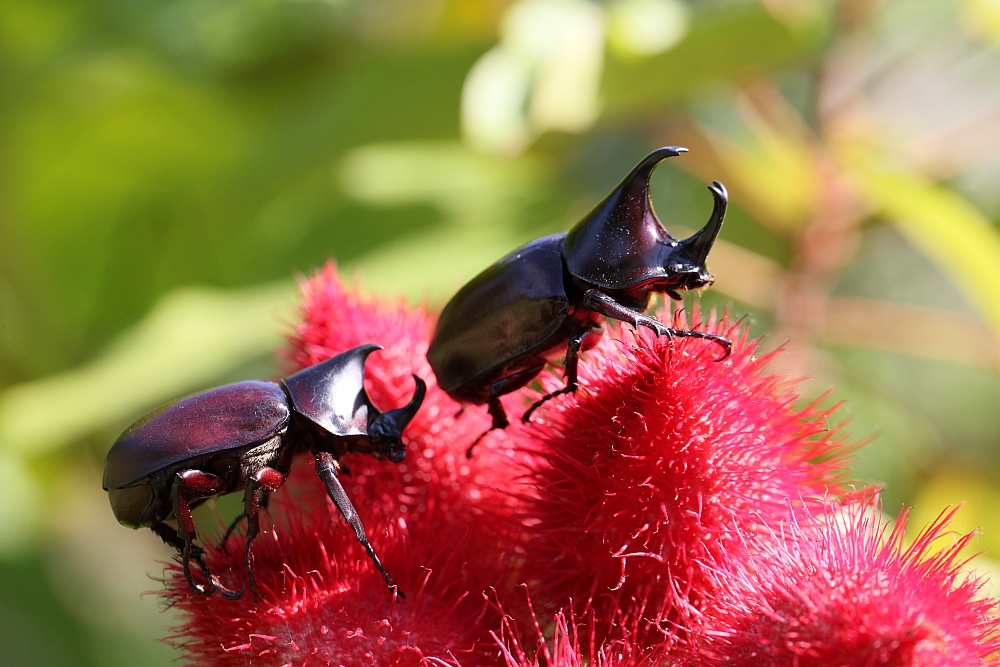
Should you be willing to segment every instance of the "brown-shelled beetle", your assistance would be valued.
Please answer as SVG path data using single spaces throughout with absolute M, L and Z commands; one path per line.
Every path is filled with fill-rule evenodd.
M 726 188 L 716 180 L 710 188 L 715 205 L 708 223 L 695 235 L 680 241 L 669 234 L 654 214 L 649 193 L 649 179 L 657 163 L 687 151 L 680 147 L 663 147 L 647 155 L 603 201 L 569 231 L 539 238 L 509 253 L 461 288 L 442 310 L 427 356 L 441 388 L 458 402 L 487 406 L 493 422 L 489 430 L 506 427 L 509 422 L 499 398 L 524 386 L 539 374 L 549 358 L 565 350 L 565 387 L 542 397 L 523 414 L 524 422 L 545 400 L 577 389 L 577 358 L 587 336 L 599 333 L 602 316 L 652 329 L 657 335 L 695 337 L 713 341 L 724 349 L 723 359 L 731 351 L 731 341 L 722 336 L 695 331 L 673 329 L 644 314 L 653 291 L 681 300 L 678 290 L 698 289 L 710 285 L 715 277 L 706 269 L 706 258 L 722 226 L 728 201 Z
M 369 344 L 356 347 L 275 382 L 250 380 L 225 385 L 175 401 L 138 420 L 119 437 L 107 455 L 103 484 L 118 522 L 132 528 L 149 527 L 169 545 L 179 549 L 185 578 L 193 591 L 206 595 L 218 590 L 227 597 L 238 598 L 244 591 L 227 589 L 206 565 L 202 549 L 193 543 L 196 533 L 190 510 L 209 498 L 245 489 L 243 514 L 233 523 L 226 535 L 245 517 L 248 525 L 245 552 L 246 574 L 252 592 L 257 595 L 251 564 L 251 546 L 260 529 L 259 510 L 284 482 L 296 453 L 312 452 L 317 470 L 330 496 L 390 588 L 403 597 L 367 539 L 363 525 L 339 480 L 340 458 L 347 452 L 365 453 L 399 463 L 406 454 L 400 435 L 422 404 L 426 384 L 414 374 L 415 391 L 408 405 L 382 413 L 374 407 L 363 386 L 366 358 L 381 346 Z M 195 559 L 208 583 L 199 585 L 191 575 L 190 560 Z M 177 529 L 164 522 L 175 518 Z

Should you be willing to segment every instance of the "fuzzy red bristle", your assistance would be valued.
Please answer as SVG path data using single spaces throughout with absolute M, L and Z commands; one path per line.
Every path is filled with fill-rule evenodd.
M 263 517 L 265 531 L 255 543 L 253 565 L 261 597 L 236 601 L 194 594 L 175 565 L 168 572 L 168 598 L 185 616 L 173 640 L 196 665 L 217 666 L 425 665 L 533 667 L 643 667 L 677 659 L 697 667 L 753 665 L 943 667 L 962 664 L 1000 665 L 986 654 L 999 650 L 996 600 L 978 600 L 979 581 L 960 577 L 958 554 L 969 538 L 934 556 L 929 542 L 941 535 L 947 516 L 925 531 L 909 550 L 902 547 L 904 516 L 886 538 L 882 523 L 849 513 L 853 521 L 832 520 L 851 446 L 825 423 L 834 408 L 796 407 L 796 384 L 763 372 L 770 355 L 757 359 L 745 329 L 724 319 L 709 321 L 703 330 L 734 337 L 733 355 L 719 363 L 720 347 L 711 341 L 629 334 L 613 326 L 596 348 L 582 355 L 580 392 L 554 399 L 535 414 L 535 423 L 492 433 L 468 460 L 465 449 L 491 423 L 482 407 L 461 408 L 438 387 L 425 357 L 433 320 L 425 311 L 365 298 L 345 285 L 332 263 L 303 285 L 303 320 L 290 340 L 289 358 L 298 369 L 365 342 L 385 346 L 369 358 L 365 387 L 383 411 L 409 402 L 415 373 L 428 383 L 426 400 L 404 433 L 408 455 L 400 465 L 358 454 L 344 456 L 343 483 L 368 530 L 369 539 L 408 598 L 398 604 L 328 498 L 309 461 L 299 459 Z M 243 537 L 235 536 L 227 553 L 207 547 L 210 566 L 231 587 L 244 581 Z M 552 369 L 539 378 L 546 391 L 562 388 L 564 380 Z M 504 398 L 512 417 L 524 405 L 529 389 Z M 526 583 L 541 614 L 526 603 L 517 582 Z M 538 637 L 530 649 L 521 637 Z
M 552 616 L 551 622 L 540 623 L 528 596 L 525 607 L 531 620 L 525 627 L 529 636 L 534 635 L 534 647 L 529 646 L 522 635 L 522 628 L 509 617 L 504 617 L 498 633 L 492 633 L 494 639 L 501 647 L 506 667 L 641 667 L 659 665 L 665 652 L 658 647 L 645 651 L 635 644 L 626 627 L 617 626 L 612 636 L 605 637 L 599 644 L 594 634 L 593 609 L 585 614 L 586 619 L 581 623 L 571 607 L 561 609 Z
M 465 453 L 474 440 L 487 429 L 491 421 L 483 408 L 471 407 L 465 410 L 440 389 L 425 356 L 435 322 L 423 308 L 408 308 L 401 302 L 391 306 L 373 298 L 365 298 L 345 284 L 332 262 L 303 284 L 303 319 L 290 339 L 290 356 L 299 369 L 357 345 L 374 341 L 385 348 L 369 357 L 366 372 L 366 387 L 375 405 L 385 410 L 405 404 L 413 393 L 412 373 L 424 379 L 428 389 L 423 404 L 403 434 L 408 456 L 399 466 L 390 466 L 365 456 L 349 456 L 345 460 L 355 476 L 371 479 L 370 492 L 383 495 L 388 487 L 380 481 L 383 476 L 400 477 L 405 484 L 401 496 L 390 501 L 405 512 L 418 512 L 430 502 L 438 505 L 438 515 L 445 521 L 466 516 L 499 524 L 504 522 L 513 498 L 507 491 L 516 482 L 529 455 L 512 447 L 507 433 L 492 433 L 470 460 Z M 425 492 L 433 487 L 435 498 L 426 497 Z
M 536 491 L 524 510 L 533 530 L 526 565 L 533 597 L 556 608 L 567 600 L 588 601 L 602 619 L 621 609 L 637 638 L 654 643 L 670 637 L 683 623 L 679 616 L 689 604 L 699 605 L 708 588 L 698 564 L 704 555 L 740 549 L 732 528 L 762 526 L 762 518 L 779 523 L 789 515 L 790 499 L 821 497 L 831 489 L 839 489 L 848 448 L 834 437 L 826 422 L 829 412 L 813 406 L 796 410 L 794 384 L 761 372 L 770 357 L 756 358 L 745 330 L 724 319 L 709 322 L 704 331 L 734 337 L 732 356 L 719 363 L 720 346 L 708 340 L 656 337 L 643 331 L 630 337 L 616 327 L 589 353 L 581 367 L 579 392 L 553 400 L 537 415 L 538 422 L 527 432 L 541 456 L 532 476 Z M 543 380 L 547 390 L 559 385 L 562 380 L 553 373 Z M 678 318 L 673 325 L 682 329 L 685 323 Z
M 374 548 L 408 597 L 402 604 L 393 603 L 384 583 L 333 505 L 305 457 L 295 460 L 290 477 L 263 516 L 264 533 L 254 545 L 254 572 L 263 593 L 261 605 L 254 605 L 249 592 L 238 602 L 193 594 L 180 576 L 171 576 L 168 588 L 172 603 L 187 613 L 177 639 L 199 665 L 242 665 L 252 655 L 255 664 L 285 665 L 274 656 L 286 656 L 290 664 L 410 664 L 422 655 L 450 661 L 464 651 L 463 666 L 482 664 L 484 646 L 499 654 L 480 624 L 486 591 L 503 580 L 520 547 L 519 524 L 510 516 L 517 499 L 507 490 L 523 472 L 528 454 L 512 449 L 505 433 L 497 434 L 469 461 L 465 449 L 490 423 L 482 410 L 469 409 L 457 417 L 460 407 L 439 389 L 424 356 L 432 323 L 423 310 L 386 305 L 347 288 L 331 264 L 303 285 L 303 320 L 292 337 L 290 356 L 298 366 L 311 364 L 361 343 L 376 342 L 385 348 L 368 358 L 365 385 L 375 405 L 384 410 L 404 405 L 412 397 L 414 372 L 428 383 L 424 403 L 402 435 L 408 454 L 399 465 L 360 454 L 344 456 L 342 483 L 362 519 Z M 229 542 L 230 554 L 209 548 L 209 565 L 233 586 L 243 580 L 243 538 L 237 535 Z M 322 658 L 323 645 L 335 647 L 329 658 Z M 340 654 L 350 646 L 350 660 Z M 381 655 L 375 663 L 364 656 Z
M 403 602 L 396 601 L 351 533 L 325 503 L 314 506 L 318 499 L 306 493 L 293 502 L 271 502 L 271 511 L 281 523 L 257 538 L 253 548 L 253 568 L 260 596 L 256 601 L 248 591 L 240 600 L 227 600 L 220 595 L 204 596 L 191 592 L 176 565 L 168 573 L 169 602 L 184 613 L 184 626 L 173 639 L 193 664 L 226 667 L 254 664 L 262 667 L 339 665 L 365 667 L 372 665 L 415 666 L 435 663 L 471 667 L 495 664 L 497 651 L 487 632 L 496 624 L 496 615 L 483 599 L 482 584 L 470 581 L 468 564 L 462 560 L 462 537 L 443 542 L 417 532 L 395 531 L 380 522 L 369 520 L 368 531 L 407 597 Z M 243 578 L 243 550 L 241 540 L 231 540 L 228 553 L 210 549 L 211 567 L 228 580 Z
M 1000 607 L 995 599 L 981 597 L 984 581 L 963 571 L 963 551 L 974 534 L 955 536 L 946 530 L 956 508 L 945 511 L 907 547 L 905 533 L 908 511 L 903 511 L 893 525 L 884 520 L 875 503 L 828 509 L 817 517 L 806 515 L 779 533 L 766 532 L 746 538 L 757 546 L 745 561 L 719 560 L 708 568 L 717 591 L 694 649 L 683 661 L 696 667 L 774 667 L 793 664 L 803 667 L 965 667 L 1000 664 Z

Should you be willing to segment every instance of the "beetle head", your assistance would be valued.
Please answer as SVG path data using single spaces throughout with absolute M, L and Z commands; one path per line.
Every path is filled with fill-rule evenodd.
M 710 284 L 713 278 L 705 266 L 705 259 L 721 228 L 726 209 L 727 193 L 721 183 L 715 182 L 710 188 L 715 199 L 715 205 L 711 218 L 702 230 L 686 240 L 678 240 L 665 229 L 653 210 L 649 189 L 651 173 L 661 161 L 688 151 L 681 147 L 663 147 L 647 155 L 600 204 L 567 233 L 565 249 L 566 266 L 573 276 L 600 288 L 629 291 L 639 289 L 663 291 L 678 299 L 676 290 L 700 288 Z
M 401 439 L 402 433 L 420 407 L 426 392 L 426 385 L 420 377 L 413 375 L 415 386 L 415 391 L 409 403 L 403 407 L 376 414 L 375 418 L 369 424 L 368 433 L 377 443 L 377 452 L 385 446 L 387 450 L 386 457 L 393 462 L 399 462 L 404 459 L 406 451 Z

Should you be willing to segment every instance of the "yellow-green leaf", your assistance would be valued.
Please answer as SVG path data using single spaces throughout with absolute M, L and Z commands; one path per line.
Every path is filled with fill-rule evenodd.
M 919 250 L 938 264 L 963 290 L 969 299 L 980 311 L 1000 337 L 1000 233 L 982 213 L 963 197 L 943 186 L 929 182 L 915 175 L 903 173 L 888 173 L 867 169 L 859 174 L 858 183 L 871 201 Z

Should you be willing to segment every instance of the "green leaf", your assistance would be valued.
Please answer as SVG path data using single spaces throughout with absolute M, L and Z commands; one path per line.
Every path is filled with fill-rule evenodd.
M 157 405 L 206 386 L 236 368 L 279 347 L 284 323 L 290 322 L 297 295 L 290 281 L 244 290 L 227 291 L 201 288 L 181 288 L 165 296 L 144 320 L 123 335 L 104 354 L 76 369 L 48 378 L 11 387 L 0 394 L 0 451 L 27 458 L 54 450 L 99 429 L 128 420 Z M 435 234 L 409 238 L 344 268 L 349 275 L 357 270 L 365 288 L 387 297 L 403 295 L 413 299 L 443 299 L 475 273 L 521 241 L 504 228 L 448 227 Z
M 643 111 L 662 113 L 662 105 L 685 100 L 711 83 L 730 83 L 757 75 L 779 66 L 800 62 L 821 40 L 824 32 L 816 29 L 796 30 L 778 21 L 760 5 L 727 6 L 723 12 L 707 12 L 695 18 L 690 33 L 677 46 L 657 56 L 641 60 L 611 58 L 607 61 L 601 94 L 609 117 Z
M 6 451 L 32 455 L 53 449 L 101 427 L 124 420 L 146 408 L 202 385 L 237 365 L 276 345 L 280 339 L 278 323 L 282 304 L 287 314 L 294 301 L 293 287 L 290 282 L 233 293 L 201 288 L 187 288 L 174 291 L 164 298 L 142 322 L 122 336 L 106 353 L 82 367 L 50 378 L 15 386 L 0 394 L 0 442 Z
M 858 180 L 860 187 L 874 205 L 922 252 L 938 264 L 960 287 L 985 318 L 995 333 L 1000 337 L 1000 233 L 982 213 L 960 195 L 940 185 L 929 182 L 918 176 L 904 173 L 889 173 L 865 169 Z

